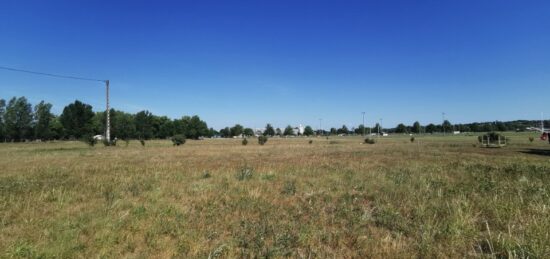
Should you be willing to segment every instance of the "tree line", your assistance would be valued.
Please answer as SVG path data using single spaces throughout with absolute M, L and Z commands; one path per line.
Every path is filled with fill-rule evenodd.
M 56 140 L 88 138 L 95 135 L 105 135 L 106 112 L 94 112 L 91 105 L 82 102 L 78 100 L 64 107 L 63 112 L 58 116 L 51 112 L 52 104 L 42 101 L 34 106 L 24 97 L 14 97 L 8 101 L 0 98 L 0 141 L 9 142 L 18 142 L 28 140 Z M 165 139 L 177 134 L 181 134 L 190 139 L 197 139 L 201 137 L 207 137 L 217 134 L 215 130 L 207 127 L 207 123 L 203 121 L 197 116 L 184 116 L 179 119 L 171 119 L 165 116 L 157 116 L 147 111 L 141 111 L 135 114 L 128 113 L 118 110 L 110 109 L 111 137 L 125 140 L 132 139 Z
M 77 100 L 63 108 L 63 112 L 58 116 L 51 112 L 52 104 L 42 101 L 33 106 L 25 97 L 14 97 L 7 101 L 0 99 L 0 141 L 7 142 L 16 142 L 28 140 L 48 140 L 81 139 L 96 135 L 103 135 L 105 130 L 106 112 L 93 112 L 92 106 Z M 201 120 L 199 116 L 184 116 L 179 119 L 171 119 L 166 116 L 157 116 L 145 110 L 134 114 L 113 109 L 109 110 L 111 121 L 111 136 L 122 140 L 135 139 L 147 140 L 152 139 L 164 139 L 177 135 L 182 135 L 189 139 L 217 136 L 221 137 L 250 136 L 259 135 L 251 128 L 246 128 L 239 124 L 230 127 L 226 127 L 218 131 L 208 127 L 206 122 Z M 311 126 L 306 126 L 303 132 L 294 132 L 294 128 L 289 125 L 284 129 L 274 128 L 271 124 L 267 124 L 261 135 L 265 136 L 322 135 L 353 134 L 357 135 L 382 132 L 395 133 L 436 133 L 457 131 L 464 132 L 522 131 L 529 127 L 540 127 L 540 121 L 528 120 L 520 120 L 504 122 L 499 121 L 491 122 L 478 122 L 453 125 L 446 119 L 441 125 L 431 124 L 423 126 L 417 121 L 411 125 L 399 124 L 394 128 L 383 129 L 378 123 L 372 128 L 361 125 L 351 129 L 344 125 L 340 128 L 334 128 L 314 131 Z M 550 128 L 550 121 L 545 121 L 545 128 Z

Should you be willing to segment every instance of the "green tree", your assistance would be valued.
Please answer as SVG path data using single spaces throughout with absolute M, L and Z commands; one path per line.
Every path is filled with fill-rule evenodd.
M 419 122 L 417 121 L 415 121 L 412 127 L 412 132 L 417 134 L 421 133 L 421 126 Z
M 115 131 L 117 135 L 115 135 L 116 137 L 126 141 L 131 139 L 132 138 L 136 135 L 136 131 L 134 119 L 134 115 L 122 112 L 117 112 L 116 118 L 116 122 L 114 125 L 114 131 Z
M 135 115 L 134 122 L 135 125 L 137 138 L 141 140 L 145 140 L 149 139 L 153 137 L 153 115 L 148 111 L 140 111 Z
M 407 132 L 407 128 L 403 123 L 399 123 L 401 124 L 398 124 L 395 130 L 396 133 L 405 133 Z
M 283 132 L 280 128 L 276 128 L 275 133 L 275 135 L 279 136 L 283 136 Z
M 219 132 L 212 128 L 210 128 L 209 131 L 209 137 L 220 135 L 220 132 Z
M 445 132 L 449 133 L 453 131 L 453 128 L 451 123 L 447 120 L 445 120 L 442 125 L 442 129 L 444 133 Z
M 289 124 L 285 129 L 283 133 L 284 136 L 294 135 L 294 131 L 293 129 Z
M 331 128 L 330 131 L 331 136 L 332 135 L 336 135 L 337 133 L 337 129 L 335 128 Z
M 49 130 L 51 135 L 51 138 L 56 139 L 61 139 L 65 137 L 64 128 L 60 120 L 60 117 L 56 116 L 54 116 L 49 124 L 50 128 Z
M 362 134 L 360 135 L 366 134 L 368 133 L 364 125 L 362 124 L 360 124 L 354 131 L 355 134 Z
M 92 110 L 92 106 L 88 105 L 77 100 L 74 103 L 70 104 L 64 108 L 62 113 L 60 117 L 60 121 L 63 126 L 65 133 L 67 137 L 73 137 L 79 139 L 86 135 L 93 135 L 92 120 L 95 114 Z
M 254 135 L 254 130 L 251 128 L 245 128 L 243 132 L 244 135 L 247 136 L 254 136 L 255 134 Z
M 426 132 L 427 133 L 431 133 L 429 134 L 436 132 L 436 130 L 437 130 L 435 125 L 430 123 L 430 124 L 427 125 L 425 130 Z
M 348 134 L 349 132 L 349 130 L 346 125 L 344 125 L 339 129 L 337 130 L 337 134 Z
M 239 135 L 243 134 L 244 128 L 242 125 L 238 124 L 234 125 L 236 126 L 231 127 L 230 132 L 232 137 L 233 136 L 241 136 Z
M 207 126 L 206 122 L 202 121 L 197 115 L 191 117 L 186 115 L 179 120 L 174 121 L 175 134 L 183 134 L 186 138 L 193 139 L 199 139 L 199 137 L 208 136 L 210 132 Z
M 304 135 L 309 136 L 314 135 L 314 131 L 313 131 L 312 127 L 308 126 L 306 126 L 304 130 Z
M 27 101 L 26 97 L 18 97 L 20 98 L 13 97 L 9 102 L 6 108 L 4 117 L 5 123 L 5 129 L 7 138 L 13 141 L 20 141 L 29 138 L 33 135 L 32 132 L 32 125 L 33 117 L 32 106 Z
M 231 131 L 229 127 L 226 127 L 222 129 L 221 128 L 220 133 L 221 137 L 227 138 L 231 137 Z
M 52 137 L 50 126 L 52 120 L 54 116 L 51 112 L 52 105 L 43 101 L 36 105 L 34 109 L 35 117 L 35 128 L 34 126 L 35 134 L 35 138 L 44 140 Z
M 165 116 L 162 116 L 157 118 L 158 128 L 157 133 L 157 137 L 161 139 L 165 139 L 169 137 L 174 135 L 174 124 L 172 120 Z
M 264 136 L 273 136 L 275 135 L 275 131 L 272 125 L 268 123 L 266 126 L 266 127 L 263 133 Z

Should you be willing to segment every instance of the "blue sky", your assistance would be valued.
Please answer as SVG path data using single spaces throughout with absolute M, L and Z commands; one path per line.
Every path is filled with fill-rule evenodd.
M 361 123 L 361 112 L 365 110 L 367 125 L 372 125 L 382 117 L 384 126 L 392 127 L 401 122 L 411 124 L 415 121 L 440 123 L 442 111 L 452 123 L 520 119 L 539 119 L 542 111 L 550 118 L 550 1 L 215 1 L 44 1 L 4 0 L 0 5 L 0 66 L 111 80 L 111 101 L 114 108 L 130 112 L 146 110 L 173 118 L 196 114 L 216 128 L 240 123 L 249 127 L 260 127 L 269 122 L 277 126 L 301 124 L 317 126 L 321 117 L 324 127 L 356 126 Z M 44 99 L 54 105 L 54 112 L 59 113 L 65 105 L 77 99 L 89 103 L 97 110 L 104 108 L 104 91 L 101 83 L 50 78 L 0 70 L 0 97 L 27 96 L 34 104 Z

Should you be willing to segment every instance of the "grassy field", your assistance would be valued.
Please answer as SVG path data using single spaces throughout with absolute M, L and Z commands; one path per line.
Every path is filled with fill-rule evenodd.
M 295 258 L 466 257 L 517 257 L 550 258 L 550 145 L 537 139 L 536 133 L 511 134 L 511 144 L 506 148 L 490 149 L 477 147 L 477 136 L 417 137 L 413 144 L 408 136 L 383 138 L 373 145 L 361 144 L 361 138 L 314 138 L 311 145 L 306 138 L 270 139 L 264 147 L 253 140 L 245 147 L 237 139 L 217 139 L 187 142 L 184 146 L 173 147 L 169 141 L 149 141 L 144 148 L 136 141 L 127 146 L 109 147 L 98 146 L 91 148 L 79 142 L 0 144 L 0 257 L 115 258 L 190 258 L 291 257 Z M 536 137 L 533 143 L 528 142 L 528 135 Z

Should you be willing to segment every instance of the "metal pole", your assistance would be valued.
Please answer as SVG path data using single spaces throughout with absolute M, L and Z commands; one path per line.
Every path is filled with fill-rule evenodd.
M 110 120 L 109 101 L 109 80 L 107 80 L 105 81 L 106 87 L 106 139 L 109 143 L 111 141 L 110 134 Z
M 363 125 L 363 136 L 365 136 L 365 112 L 362 112 L 363 118 L 362 127 Z

